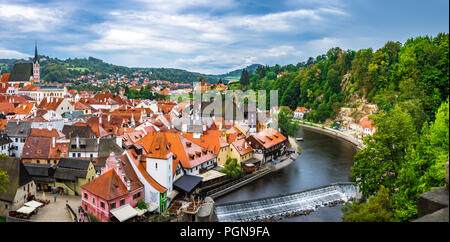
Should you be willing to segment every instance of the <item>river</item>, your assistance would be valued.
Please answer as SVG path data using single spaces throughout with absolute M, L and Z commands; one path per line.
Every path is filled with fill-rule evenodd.
M 301 128 L 298 137 L 303 137 L 304 141 L 300 142 L 303 152 L 294 163 L 282 170 L 267 175 L 237 190 L 216 199 L 217 204 L 229 202 L 260 198 L 295 192 L 337 182 L 346 182 L 350 181 L 350 170 L 353 164 L 353 157 L 356 153 L 356 148 L 350 142 L 335 138 L 326 135 L 309 129 Z M 319 221 L 334 222 L 341 221 L 341 205 L 334 207 L 323 207 L 308 215 L 285 219 L 282 221 Z

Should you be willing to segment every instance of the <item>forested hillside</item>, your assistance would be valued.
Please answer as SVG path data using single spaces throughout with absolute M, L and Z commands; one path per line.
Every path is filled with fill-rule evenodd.
M 356 51 L 349 50 L 345 51 L 337 47 L 331 49 L 324 55 L 294 65 L 284 66 L 260 67 L 247 78 L 243 72 L 241 79 L 241 89 L 264 89 L 268 90 L 275 89 L 279 91 L 279 104 L 288 106 L 293 110 L 298 106 L 303 106 L 311 109 L 311 113 L 305 118 L 318 122 L 335 118 L 341 107 L 351 105 L 353 100 L 357 99 L 376 104 L 379 108 L 378 112 L 371 116 L 377 129 L 373 136 L 367 136 L 364 141 L 366 147 L 355 156 L 351 175 L 368 201 L 359 205 L 353 204 L 345 208 L 344 221 L 407 221 L 417 218 L 417 199 L 420 194 L 445 185 L 445 164 L 449 158 L 449 35 L 441 33 L 435 37 L 419 37 L 408 39 L 405 44 L 390 41 L 376 51 L 370 48 Z M 277 74 L 283 71 L 289 72 L 277 78 Z
M 237 70 L 221 75 L 210 75 L 187 71 L 186 70 L 170 68 L 133 68 L 115 65 L 107 63 L 99 59 L 93 57 L 85 58 L 70 58 L 63 60 L 40 55 L 41 75 L 41 79 L 46 81 L 55 82 L 66 82 L 77 77 L 91 73 L 101 72 L 103 74 L 97 77 L 99 79 L 107 78 L 109 74 L 117 74 L 130 76 L 134 72 L 139 70 L 147 72 L 149 80 L 166 80 L 172 82 L 180 82 L 191 83 L 197 80 L 199 76 L 204 76 L 209 83 L 218 83 L 220 79 L 225 80 L 236 76 L 240 76 L 242 69 Z M 8 73 L 12 70 L 14 63 L 21 62 L 31 62 L 32 59 L 25 60 L 23 59 L 0 59 L 0 74 L 4 73 Z M 245 68 L 249 70 L 254 70 L 259 64 L 255 64 Z
M 309 118 L 315 121 L 324 121 L 329 118 L 334 119 L 340 107 L 347 104 L 351 99 L 356 97 L 365 98 L 369 102 L 377 104 L 382 110 L 389 111 L 397 101 L 409 100 L 418 107 L 417 112 L 424 112 L 427 120 L 432 119 L 441 102 L 445 101 L 449 94 L 448 83 L 448 34 L 440 34 L 435 37 L 418 37 L 409 39 L 405 44 L 389 41 L 381 48 L 375 51 L 370 48 L 356 51 L 350 50 L 344 51 L 338 47 L 330 49 L 326 54 L 311 58 L 306 62 L 301 62 L 296 65 L 278 66 L 260 66 L 250 77 L 249 89 L 279 90 L 279 104 L 288 106 L 293 109 L 298 106 L 304 106 L 313 110 Z M 282 71 L 289 72 L 278 78 L 275 76 Z

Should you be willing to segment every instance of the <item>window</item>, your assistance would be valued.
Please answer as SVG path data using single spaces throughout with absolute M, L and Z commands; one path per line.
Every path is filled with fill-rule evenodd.
M 101 208 L 105 208 L 105 204 L 102 202 L 100 202 L 100 204 Z
M 121 199 L 120 202 L 120 206 L 126 205 L 125 204 L 125 199 Z
M 114 201 L 113 204 L 112 202 L 110 206 L 111 208 L 112 209 L 116 208 L 116 204 Z
M 90 157 L 93 158 L 93 154 L 90 154 Z
M 78 153 L 78 157 L 81 157 L 81 153 Z
M 140 197 L 141 196 L 141 192 L 139 192 L 133 195 L 133 200 L 134 200 Z
M 95 203 L 95 198 L 92 199 L 93 203 Z
M 88 194 L 86 193 L 84 193 L 84 198 L 87 199 L 88 198 Z
M 155 169 L 159 168 L 157 167 L 157 163 L 155 163 Z

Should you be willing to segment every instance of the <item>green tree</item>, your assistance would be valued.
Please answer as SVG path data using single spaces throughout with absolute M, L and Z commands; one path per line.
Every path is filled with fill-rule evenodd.
M 294 121 L 293 116 L 293 111 L 284 107 L 281 107 L 279 112 L 278 115 L 278 126 L 281 130 L 283 134 L 290 136 L 296 136 L 300 127 L 298 123 Z
M 9 178 L 5 170 L 0 169 L 0 192 L 6 192 L 5 185 L 9 183 Z M 0 158 L 0 162 L 2 162 L 1 160 L 7 158 L 5 157 L 9 157 L 8 156 L 4 154 L 0 154 Z
M 398 174 L 405 159 L 407 149 L 410 145 L 416 143 L 418 135 L 415 130 L 414 123 L 409 113 L 403 110 L 400 106 L 396 105 L 391 112 L 387 113 L 383 111 L 374 117 L 374 124 L 377 128 L 376 132 L 372 136 L 368 136 L 363 143 L 367 146 L 355 155 L 354 160 L 354 165 L 351 170 L 351 176 L 356 182 L 364 196 L 368 197 L 378 191 L 381 185 L 393 191 L 396 187 L 396 181 Z
M 345 222 L 394 222 L 394 212 L 393 205 L 391 199 L 389 195 L 389 190 L 382 185 L 376 194 L 376 195 L 370 197 L 366 203 L 356 204 L 357 203 L 348 204 L 341 209 L 344 213 L 343 220 Z
M 235 158 L 228 158 L 224 167 L 219 171 L 226 174 L 232 179 L 236 179 L 241 178 L 244 174 L 244 172 L 242 168 Z
M 434 188 L 445 186 L 445 164 L 448 160 L 449 148 L 449 105 L 448 101 L 440 106 L 436 115 L 436 120 L 429 125 L 425 124 L 417 146 L 411 147 L 408 149 L 404 164 L 399 172 L 398 178 L 395 184 L 399 191 L 393 197 L 396 207 L 396 216 L 398 220 L 405 221 L 417 218 L 417 197 L 421 194 L 429 191 Z
M 145 201 L 141 199 L 139 200 L 138 201 L 136 207 L 142 210 L 143 210 L 147 209 L 148 205 L 147 207 L 147 203 L 143 202 Z

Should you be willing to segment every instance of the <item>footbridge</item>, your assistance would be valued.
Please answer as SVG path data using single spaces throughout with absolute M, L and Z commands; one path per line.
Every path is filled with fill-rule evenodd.
M 308 214 L 321 206 L 331 206 L 351 200 L 356 196 L 357 190 L 353 183 L 349 182 L 341 182 L 306 190 L 288 194 L 258 199 L 227 203 L 215 205 L 216 214 L 218 222 L 235 222 L 258 221 L 264 221 L 279 217 L 291 216 Z

